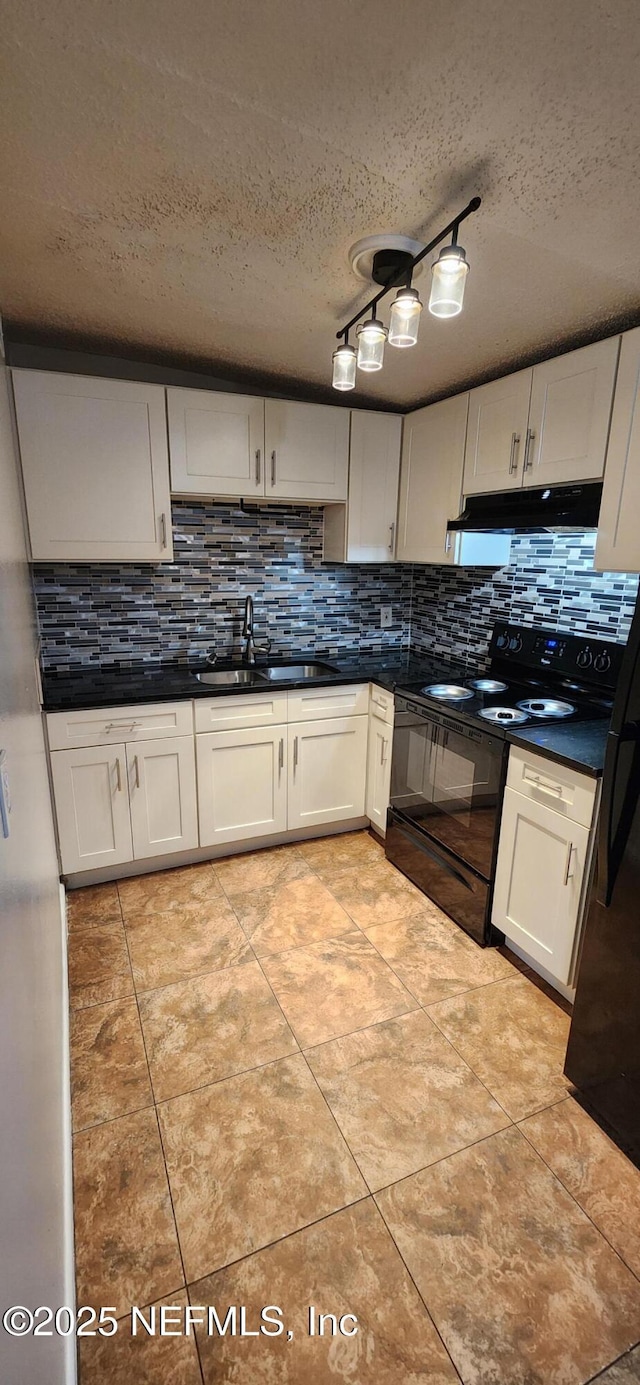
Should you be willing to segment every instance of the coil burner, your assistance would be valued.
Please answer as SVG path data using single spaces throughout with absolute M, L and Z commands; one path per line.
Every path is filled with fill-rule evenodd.
M 497 694 L 507 690 L 508 685 L 501 681 L 488 678 L 481 678 L 468 681 L 468 687 L 479 693 L 490 694 Z
M 572 715 L 575 711 L 575 705 L 561 700 L 545 698 L 533 698 L 518 702 L 517 706 L 528 716 L 556 719 L 561 719 Z
M 426 696 L 432 697 L 441 700 L 456 701 L 462 701 L 473 698 L 474 692 L 469 688 L 458 685 L 442 683 L 428 686 L 422 689 L 422 693 Z
M 520 724 L 529 720 L 528 715 L 525 711 L 507 707 L 496 706 L 483 709 L 479 711 L 478 715 L 485 720 L 498 725 L 502 724 L 507 725 Z

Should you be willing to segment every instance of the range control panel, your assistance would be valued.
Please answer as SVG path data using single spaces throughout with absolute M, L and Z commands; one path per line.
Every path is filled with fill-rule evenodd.
M 497 624 L 494 628 L 490 644 L 490 659 L 547 672 L 552 672 L 609 690 L 615 689 L 625 647 L 617 643 L 604 641 L 597 636 L 572 635 L 539 628 Z

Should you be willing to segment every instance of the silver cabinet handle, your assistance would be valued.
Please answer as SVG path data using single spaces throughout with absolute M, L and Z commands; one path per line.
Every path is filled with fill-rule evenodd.
M 274 487 L 276 483 L 276 452 L 274 449 L 271 453 L 271 486 Z
M 167 549 L 167 527 L 166 514 L 162 513 L 160 517 L 161 545 L 163 549 Z
M 390 534 L 390 539 L 388 547 L 392 555 L 394 553 L 395 543 L 395 521 L 389 526 Z
M 278 765 L 279 771 L 281 774 L 284 764 L 284 738 L 280 738 L 279 747 Z
M 387 746 L 388 742 L 386 737 L 381 737 L 381 753 L 380 764 L 382 767 L 385 765 L 387 757 Z
M 448 530 L 445 539 L 444 550 L 446 554 L 449 553 L 451 546 L 451 535 Z
M 535 431 L 531 429 L 527 429 L 524 458 L 524 464 L 523 469 L 525 472 L 529 469 L 533 469 L 532 452 L 532 445 L 535 439 Z
M 255 479 L 256 485 L 260 485 L 261 475 L 261 450 L 257 449 L 255 453 Z
M 120 792 L 122 791 L 122 782 L 120 760 L 118 756 L 115 763 L 116 769 L 116 783 L 117 791 Z
M 141 723 L 135 720 L 129 723 L 113 722 L 105 723 L 105 732 L 119 731 L 132 733 Z
M 135 784 L 136 788 L 140 789 L 140 779 L 138 757 L 136 753 L 133 763 L 135 778 Z
M 569 882 L 573 877 L 573 873 L 571 870 L 571 865 L 574 849 L 574 845 L 571 841 L 569 844 L 565 870 L 564 876 L 563 885 L 567 886 Z
M 295 736 L 294 740 L 293 755 L 293 768 L 294 773 L 297 767 L 298 761 L 298 736 Z
M 517 451 L 520 441 L 520 436 L 517 432 L 513 432 L 512 435 L 509 468 L 509 474 L 514 474 L 518 470 Z

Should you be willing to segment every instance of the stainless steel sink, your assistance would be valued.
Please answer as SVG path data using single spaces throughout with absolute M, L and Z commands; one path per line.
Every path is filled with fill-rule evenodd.
M 260 677 L 270 681 L 296 681 L 320 679 L 329 674 L 333 674 L 338 671 L 333 666 L 320 662 L 310 662 L 312 663 L 281 664 L 264 667 L 259 670 Z
M 217 686 L 240 686 L 252 685 L 260 681 L 260 676 L 255 669 L 234 669 L 230 670 L 214 670 L 195 673 L 197 680 L 205 684 Z

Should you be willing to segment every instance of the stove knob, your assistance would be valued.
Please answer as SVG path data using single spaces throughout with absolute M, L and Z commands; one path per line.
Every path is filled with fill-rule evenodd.
M 598 672 L 607 672 L 611 666 L 611 660 L 609 655 L 605 650 L 598 655 L 596 657 L 594 661 L 594 670 Z
M 499 649 L 504 649 L 508 646 L 509 642 L 508 634 L 505 632 L 498 635 L 496 643 L 496 647 Z
M 518 635 L 510 637 L 508 644 L 509 649 L 511 652 L 518 653 L 522 648 L 522 638 Z
M 590 667 L 593 661 L 593 657 L 589 647 L 584 647 L 578 654 L 576 662 L 579 668 L 584 669 Z

